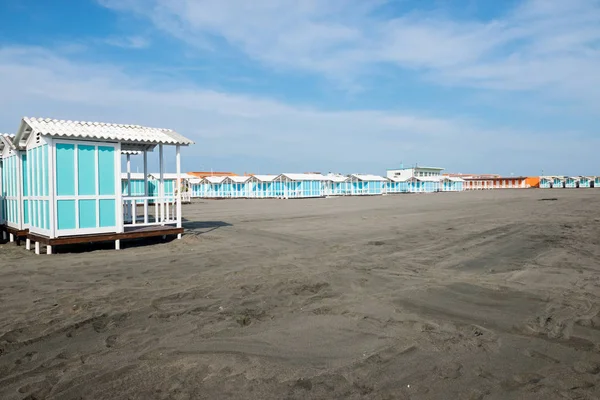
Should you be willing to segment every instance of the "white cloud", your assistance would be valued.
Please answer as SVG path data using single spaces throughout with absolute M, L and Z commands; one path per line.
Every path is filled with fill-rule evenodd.
M 107 44 L 111 46 L 119 47 L 129 49 L 141 49 L 146 48 L 150 46 L 150 41 L 142 36 L 126 36 L 124 37 L 113 36 L 100 40 L 101 43 Z
M 130 75 L 114 65 L 79 63 L 39 48 L 0 48 L 0 89 L 11 96 L 0 96 L 0 131 L 17 130 L 20 117 L 24 115 L 65 119 L 129 123 L 174 128 L 198 143 L 184 153 L 185 169 L 211 168 L 244 171 L 299 171 L 311 169 L 373 172 L 378 173 L 401 162 L 437 163 L 455 170 L 481 170 L 532 173 L 543 167 L 550 173 L 550 166 L 543 165 L 546 158 L 551 159 L 557 173 L 592 173 L 584 159 L 593 159 L 593 139 L 584 148 L 569 139 L 573 132 L 541 135 L 499 127 L 489 128 L 475 121 L 460 119 L 444 119 L 402 110 L 319 111 L 313 108 L 273 101 L 265 98 L 206 90 L 189 83 L 151 80 L 141 75 Z M 536 149 L 543 141 L 544 150 L 541 154 Z
M 600 101 L 600 92 L 595 89 L 600 81 L 595 70 L 600 63 L 600 2 L 596 0 L 529 0 L 491 21 L 455 21 L 439 14 L 413 10 L 399 16 L 385 17 L 379 7 L 391 1 L 336 0 L 332 1 L 302 0 L 221 1 L 215 0 L 101 0 L 101 4 L 120 11 L 134 12 L 151 20 L 157 27 L 194 46 L 218 50 L 215 39 L 222 40 L 256 60 L 271 67 L 297 69 L 323 74 L 330 78 L 350 81 L 368 73 L 373 65 L 388 65 L 422 72 L 427 79 L 441 84 L 510 91 L 527 90 L 586 101 L 592 98 Z

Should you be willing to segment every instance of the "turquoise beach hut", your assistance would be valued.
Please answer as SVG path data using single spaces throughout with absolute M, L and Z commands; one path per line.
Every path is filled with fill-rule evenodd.
M 12 242 L 26 235 L 29 224 L 29 195 L 30 187 L 27 177 L 28 164 L 27 159 L 27 154 L 17 148 L 14 143 L 14 135 L 8 134 L 0 134 L 0 228 L 3 240 L 9 239 Z
M 552 187 L 555 188 L 564 188 L 565 186 L 565 179 L 562 177 L 553 177 Z
M 384 193 L 384 189 L 386 178 L 380 176 L 367 174 L 353 174 L 350 176 L 351 190 L 351 195 L 381 195 Z
M 338 174 L 329 174 L 325 176 L 325 196 L 343 196 L 350 195 L 351 191 L 350 186 L 350 177 Z
M 553 183 L 554 181 L 552 177 L 540 177 L 540 183 L 539 187 L 542 189 L 549 189 L 553 188 Z
M 578 177 L 567 177 L 565 181 L 565 188 L 579 188 L 580 178 Z
M 594 179 L 586 176 L 583 176 L 579 178 L 579 188 L 589 188 L 593 187 Z
M 39 255 L 40 244 L 46 245 L 46 252 L 51 254 L 53 245 L 114 240 L 116 249 L 120 248 L 120 240 L 142 237 L 174 235 L 181 236 L 181 196 L 174 197 L 165 194 L 163 178 L 158 183 L 158 196 L 124 196 L 122 192 L 121 161 L 121 151 L 138 151 L 144 156 L 144 175 L 147 175 L 147 152 L 158 146 L 161 177 L 164 173 L 163 145 L 176 146 L 176 163 L 178 175 L 181 175 L 180 160 L 180 146 L 190 146 L 193 142 L 171 130 L 128 125 L 46 119 L 24 118 L 14 140 L 15 146 L 27 153 L 27 175 L 30 206 L 28 244 L 32 240 Z M 142 211 L 135 205 L 142 201 Z
M 285 173 L 278 176 L 274 182 L 274 188 L 276 197 L 287 198 L 307 198 L 324 197 L 327 186 L 327 178 L 321 174 L 303 173 Z
M 262 198 L 276 198 L 275 186 L 274 182 L 279 175 L 252 175 L 249 181 L 248 180 L 250 197 L 259 199 Z

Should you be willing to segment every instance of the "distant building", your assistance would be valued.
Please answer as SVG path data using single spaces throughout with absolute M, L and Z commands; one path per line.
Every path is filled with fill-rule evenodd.
M 442 175 L 443 168 L 415 166 L 406 168 L 402 167 L 398 169 L 387 169 L 387 178 L 391 179 L 395 178 L 405 180 L 412 178 L 439 177 Z
M 232 172 L 231 172 L 203 171 L 197 171 L 193 172 L 189 172 L 186 174 L 193 176 L 197 178 L 203 178 L 211 176 L 236 176 L 238 175 Z

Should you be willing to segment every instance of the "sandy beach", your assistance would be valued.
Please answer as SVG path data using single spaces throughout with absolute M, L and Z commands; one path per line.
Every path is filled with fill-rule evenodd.
M 562 190 L 516 190 L 333 199 L 200 201 L 183 207 L 186 233 L 183 239 L 146 245 L 124 243 L 121 252 L 104 247 L 56 249 L 60 254 L 38 256 L 12 244 L 0 245 L 0 399 L 473 399 L 600 399 L 600 189 Z

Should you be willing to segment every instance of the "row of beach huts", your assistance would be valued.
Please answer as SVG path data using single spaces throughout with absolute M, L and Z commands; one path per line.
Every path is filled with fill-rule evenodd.
M 182 234 L 182 204 L 195 198 L 214 199 L 242 198 L 257 199 L 277 198 L 286 199 L 343 196 L 371 196 L 410 193 L 458 192 L 473 190 L 541 188 L 573 188 L 600 187 L 600 177 L 504 177 L 493 175 L 442 174 L 443 168 L 417 166 L 388 170 L 385 176 L 358 174 L 285 173 L 268 175 L 254 174 L 239 176 L 233 174 L 181 173 L 180 148 L 194 142 L 171 130 L 129 125 L 33 118 L 22 118 L 17 134 L 0 134 L 0 229 L 3 239 L 16 240 L 25 239 L 27 248 L 34 248 L 37 254 L 44 245 L 47 253 L 52 253 L 52 246 L 100 241 L 114 241 L 118 250 L 121 240 Z M 164 146 L 175 146 L 175 173 L 166 173 Z M 158 173 L 150 173 L 148 169 L 148 153 L 158 154 Z M 132 172 L 131 163 L 132 156 L 141 161 L 143 173 Z

